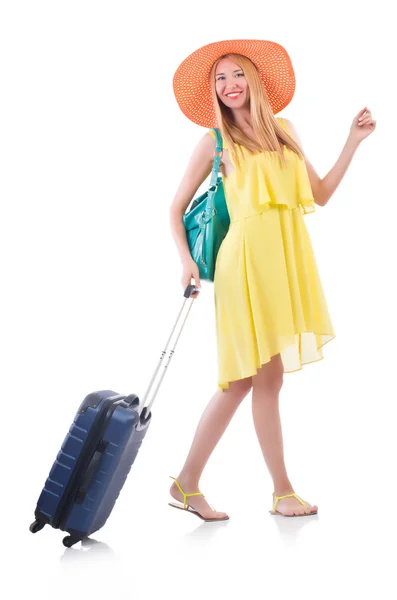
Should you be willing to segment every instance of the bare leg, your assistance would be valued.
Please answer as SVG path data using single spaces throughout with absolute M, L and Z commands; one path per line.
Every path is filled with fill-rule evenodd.
M 251 377 L 230 383 L 229 388 L 223 392 L 219 390 L 213 395 L 200 420 L 188 455 L 184 465 L 177 479 L 185 493 L 199 492 L 199 480 L 210 456 L 224 433 L 239 405 L 249 392 L 252 386 Z M 214 512 L 203 496 L 188 497 L 188 504 L 206 518 L 223 518 L 227 513 Z M 180 502 L 184 498 L 174 482 L 170 489 L 171 496 Z
M 256 375 L 252 377 L 252 409 L 254 424 L 263 455 L 273 481 L 275 496 L 281 496 L 295 492 L 288 477 L 285 465 L 282 432 L 279 409 L 279 395 L 283 381 L 283 366 L 280 354 L 272 357 L 270 362 L 263 365 Z M 302 514 L 317 511 L 317 506 L 312 507 L 308 502 L 306 508 L 294 497 L 281 500 L 277 503 L 276 510 L 285 514 Z

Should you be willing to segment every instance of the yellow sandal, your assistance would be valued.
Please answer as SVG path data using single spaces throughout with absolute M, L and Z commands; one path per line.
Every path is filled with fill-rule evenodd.
M 285 515 L 282 513 L 276 510 L 276 506 L 278 501 L 282 499 L 290 497 L 294 497 L 306 508 L 307 506 L 305 502 L 298 496 L 294 493 L 283 496 L 277 497 L 273 491 L 273 497 L 275 500 L 273 507 L 271 511 L 268 512 L 273 515 L 279 515 L 287 517 L 294 517 L 309 516 L 317 514 L 317 511 L 298 515 Z
M 173 479 L 179 490 L 182 494 L 184 498 L 183 506 L 179 503 L 169 503 L 170 506 L 181 510 L 184 510 L 197 516 L 201 519 L 207 522 L 224 521 L 229 519 L 229 516 L 222 518 L 204 518 L 199 512 L 195 510 L 187 504 L 186 499 L 188 497 L 201 495 L 201 496 L 205 497 L 203 493 L 199 492 L 195 493 L 186 494 L 183 490 L 176 478 L 170 476 L 171 479 Z M 212 510 L 215 512 L 217 511 L 211 506 Z

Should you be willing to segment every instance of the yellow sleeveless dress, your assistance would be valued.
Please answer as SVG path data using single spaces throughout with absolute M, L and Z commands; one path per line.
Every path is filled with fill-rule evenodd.
M 309 236 L 303 216 L 316 210 L 305 162 L 285 146 L 284 153 L 288 161 L 288 169 L 282 169 L 277 153 L 268 151 L 250 155 L 244 146 L 239 146 L 244 158 L 238 168 L 227 177 L 223 175 L 224 190 L 231 222 L 229 230 L 219 250 L 214 277 L 214 292 L 218 363 L 218 389 L 226 390 L 231 382 L 255 375 L 260 367 L 280 352 L 285 373 L 301 370 L 304 364 L 315 362 L 323 358 L 322 347 L 335 336 Z M 277 118 L 281 126 L 291 135 L 284 120 Z

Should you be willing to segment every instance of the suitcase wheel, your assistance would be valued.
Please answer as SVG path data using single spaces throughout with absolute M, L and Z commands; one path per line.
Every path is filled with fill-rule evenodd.
M 45 526 L 45 522 L 39 521 L 40 520 L 35 520 L 30 526 L 30 532 L 35 533 L 36 533 L 41 530 Z
M 81 540 L 72 536 L 66 536 L 63 540 L 62 542 L 65 547 L 70 548 Z

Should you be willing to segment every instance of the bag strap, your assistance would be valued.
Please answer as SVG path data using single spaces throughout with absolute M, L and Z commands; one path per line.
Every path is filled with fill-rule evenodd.
M 216 152 L 214 156 L 213 166 L 211 175 L 210 186 L 210 192 L 212 187 L 216 188 L 216 186 L 221 158 L 221 153 L 223 148 L 223 144 L 222 137 L 220 131 L 216 128 L 212 128 L 212 130 L 215 134 L 216 138 L 215 143 L 216 141 Z
M 221 134 L 219 129 L 217 128 L 212 128 L 212 131 L 214 131 L 216 138 L 215 143 L 216 141 L 216 150 L 217 152 L 221 152 L 223 148 L 223 142 Z

